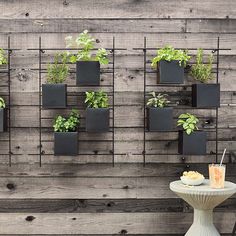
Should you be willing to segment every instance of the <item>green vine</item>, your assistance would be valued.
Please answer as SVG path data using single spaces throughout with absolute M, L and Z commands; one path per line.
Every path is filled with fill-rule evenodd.
M 65 81 L 69 74 L 69 66 L 67 65 L 68 57 L 67 53 L 65 52 L 63 53 L 57 53 L 55 56 L 54 60 L 54 64 L 52 64 L 48 65 L 47 70 L 47 83 L 54 84 L 62 83 Z
M 3 65 L 8 63 L 5 51 L 1 48 L 0 49 L 0 65 Z
M 86 92 L 86 97 L 85 102 L 87 105 L 87 107 L 92 108 L 107 108 L 109 105 L 108 101 L 108 97 L 107 93 L 106 93 L 102 91 L 96 92 L 92 91 L 90 92 Z
M 72 132 L 76 131 L 80 123 L 80 117 L 78 111 L 74 110 L 73 109 L 68 118 L 65 118 L 59 115 L 54 121 L 54 123 L 53 127 L 55 132 Z
M 191 58 L 188 54 L 187 50 L 176 50 L 171 46 L 166 46 L 158 50 L 157 51 L 157 56 L 152 59 L 152 67 L 156 68 L 159 61 L 163 60 L 168 61 L 172 61 L 176 60 L 179 61 L 179 65 L 182 66 L 186 67 L 187 63 L 190 59 Z
M 96 40 L 89 35 L 87 30 L 85 30 L 74 40 L 72 36 L 68 36 L 65 38 L 66 42 L 66 47 L 73 47 L 75 43 L 75 45 L 79 48 L 81 48 L 82 49 L 78 50 L 77 55 L 71 55 L 70 57 L 70 61 L 71 63 L 75 63 L 77 61 L 99 61 L 101 65 L 102 64 L 108 64 L 109 60 L 108 59 L 108 55 L 107 51 L 103 48 L 98 49 L 98 50 L 95 56 L 94 54 L 93 56 L 92 51 L 94 49 L 94 45 L 96 41 Z
M 196 64 L 193 65 L 191 69 L 190 74 L 193 78 L 203 83 L 207 83 L 208 81 L 213 79 L 214 78 L 212 72 L 213 54 L 210 54 L 208 57 L 208 64 L 203 64 L 203 49 L 198 49 L 197 55 L 196 58 Z

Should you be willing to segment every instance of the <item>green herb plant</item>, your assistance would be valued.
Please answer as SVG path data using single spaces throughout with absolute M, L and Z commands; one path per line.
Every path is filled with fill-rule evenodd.
M 75 63 L 77 61 L 99 61 L 101 65 L 102 64 L 108 64 L 109 61 L 107 55 L 108 57 L 108 55 L 107 51 L 103 48 L 99 48 L 97 51 L 96 55 L 93 55 L 92 52 L 93 48 L 94 50 L 94 45 L 96 41 L 96 40 L 89 35 L 87 30 L 85 30 L 74 40 L 72 36 L 68 36 L 65 38 L 66 42 L 66 47 L 71 47 L 75 44 L 78 48 L 82 48 L 79 50 L 78 49 L 77 55 L 71 55 L 70 57 L 70 61 L 71 63 Z
M 62 53 L 57 53 L 55 56 L 54 60 L 54 64 L 52 64 L 48 65 L 47 72 L 47 83 L 51 84 L 55 84 L 62 83 L 65 81 L 69 74 L 69 67 L 67 64 L 68 60 L 68 56 L 66 52 Z
M 102 91 L 96 92 L 92 91 L 90 92 L 86 92 L 86 97 L 85 102 L 87 105 L 87 107 L 92 108 L 107 108 L 109 105 L 108 101 L 108 97 L 107 93 L 106 93 Z
M 0 108 L 5 108 L 5 102 L 3 98 L 1 96 L 0 98 Z
M 53 127 L 55 132 L 72 132 L 76 131 L 78 126 L 79 126 L 80 122 L 80 117 L 78 111 L 74 110 L 72 110 L 68 118 L 63 117 L 59 115 L 54 121 L 54 123 Z
M 187 50 L 176 50 L 171 46 L 166 46 L 158 50 L 157 51 L 157 56 L 152 59 L 152 64 L 151 64 L 153 68 L 156 68 L 159 61 L 164 60 L 169 62 L 175 60 L 179 61 L 179 65 L 182 66 L 186 67 L 187 63 L 190 59 L 191 58 L 188 54 Z
M 7 59 L 5 51 L 1 48 L 0 49 L 0 65 L 8 64 L 7 63 Z
M 153 107 L 157 107 L 161 108 L 166 107 L 169 102 L 170 104 L 170 102 L 167 98 L 168 95 L 166 94 L 162 94 L 160 93 L 156 95 L 156 94 L 154 91 L 149 94 L 152 96 L 152 97 L 148 99 L 147 106 Z
M 189 113 L 184 113 L 182 114 L 178 117 L 177 126 L 182 126 L 182 127 L 187 134 L 189 135 L 195 131 L 198 130 L 197 123 L 198 125 L 199 120 L 196 116 Z
M 198 49 L 196 59 L 196 64 L 194 64 L 191 68 L 190 75 L 195 79 L 203 83 L 207 83 L 208 81 L 213 79 L 214 78 L 212 72 L 213 54 L 211 53 L 208 57 L 208 64 L 203 64 L 203 49 L 199 48 L 201 49 Z

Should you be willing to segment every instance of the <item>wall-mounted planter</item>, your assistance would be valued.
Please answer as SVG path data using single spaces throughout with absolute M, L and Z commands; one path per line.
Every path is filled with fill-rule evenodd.
M 5 108 L 0 108 L 0 132 L 6 132 L 7 130 L 7 126 L 8 122 L 7 117 L 7 109 Z
M 171 131 L 173 127 L 173 108 L 169 107 L 162 108 L 148 107 L 147 108 L 147 127 L 148 131 Z
M 97 61 L 80 61 L 76 62 L 76 85 L 79 86 L 99 86 L 100 84 L 100 63 Z
M 184 67 L 183 67 L 179 65 L 179 61 L 170 61 L 170 62 L 163 60 L 161 60 L 158 64 L 157 79 L 157 83 L 176 84 L 183 84 L 184 80 Z
M 66 108 L 67 104 L 67 85 L 65 84 L 43 84 L 42 87 L 42 107 L 45 108 Z
M 193 84 L 192 87 L 192 105 L 193 107 L 202 108 L 211 108 L 220 107 L 220 84 Z
M 178 151 L 180 154 L 187 155 L 205 155 L 206 153 L 206 143 L 207 141 L 206 136 L 206 132 L 202 131 L 194 131 L 192 134 L 188 135 L 183 131 L 179 131 L 179 136 Z
M 78 154 L 78 132 L 54 132 L 54 155 L 59 155 L 74 156 Z
M 86 131 L 89 132 L 108 132 L 109 130 L 109 108 L 87 108 L 86 111 Z

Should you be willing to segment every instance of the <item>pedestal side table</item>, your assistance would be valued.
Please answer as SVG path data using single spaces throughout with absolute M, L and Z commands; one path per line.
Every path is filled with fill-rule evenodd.
M 219 232 L 218 232 L 213 223 L 213 209 L 221 203 L 231 196 L 236 193 L 236 184 L 229 182 L 225 182 L 225 189 L 212 189 L 209 184 L 209 180 L 205 180 L 203 184 L 199 186 L 188 186 L 184 185 L 181 181 L 175 181 L 170 183 L 170 189 L 194 208 L 194 220 L 192 225 L 185 235 L 186 236 L 220 236 Z

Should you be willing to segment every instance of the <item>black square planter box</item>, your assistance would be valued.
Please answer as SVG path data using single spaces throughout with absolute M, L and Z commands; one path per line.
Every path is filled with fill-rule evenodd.
M 169 107 L 162 108 L 148 107 L 147 108 L 147 127 L 148 131 L 171 131 L 173 127 L 173 108 Z
M 76 85 L 79 86 L 99 86 L 100 84 L 100 63 L 97 61 L 80 61 L 76 62 Z
M 0 108 L 0 132 L 6 132 L 7 130 L 7 126 L 8 122 L 7 117 L 7 109 L 5 108 Z
M 192 105 L 193 107 L 204 108 L 211 108 L 220 107 L 220 84 L 193 84 L 192 87 Z
M 42 87 L 42 107 L 45 108 L 66 108 L 67 104 L 67 85 L 65 84 L 43 84 Z
M 109 130 L 109 108 L 87 108 L 86 111 L 86 131 L 89 132 L 108 132 Z
M 183 67 L 179 65 L 179 61 L 171 61 L 169 62 L 164 60 L 160 60 L 158 64 L 157 79 L 157 83 L 170 84 L 183 84 L 184 82 L 184 67 Z
M 59 155 L 74 156 L 78 154 L 78 132 L 54 132 L 54 155 Z
M 202 131 L 196 131 L 189 135 L 188 135 L 183 131 L 179 131 L 179 136 L 178 151 L 180 154 L 187 155 L 205 155 L 206 153 L 206 143 L 207 141 L 206 136 L 206 132 Z

